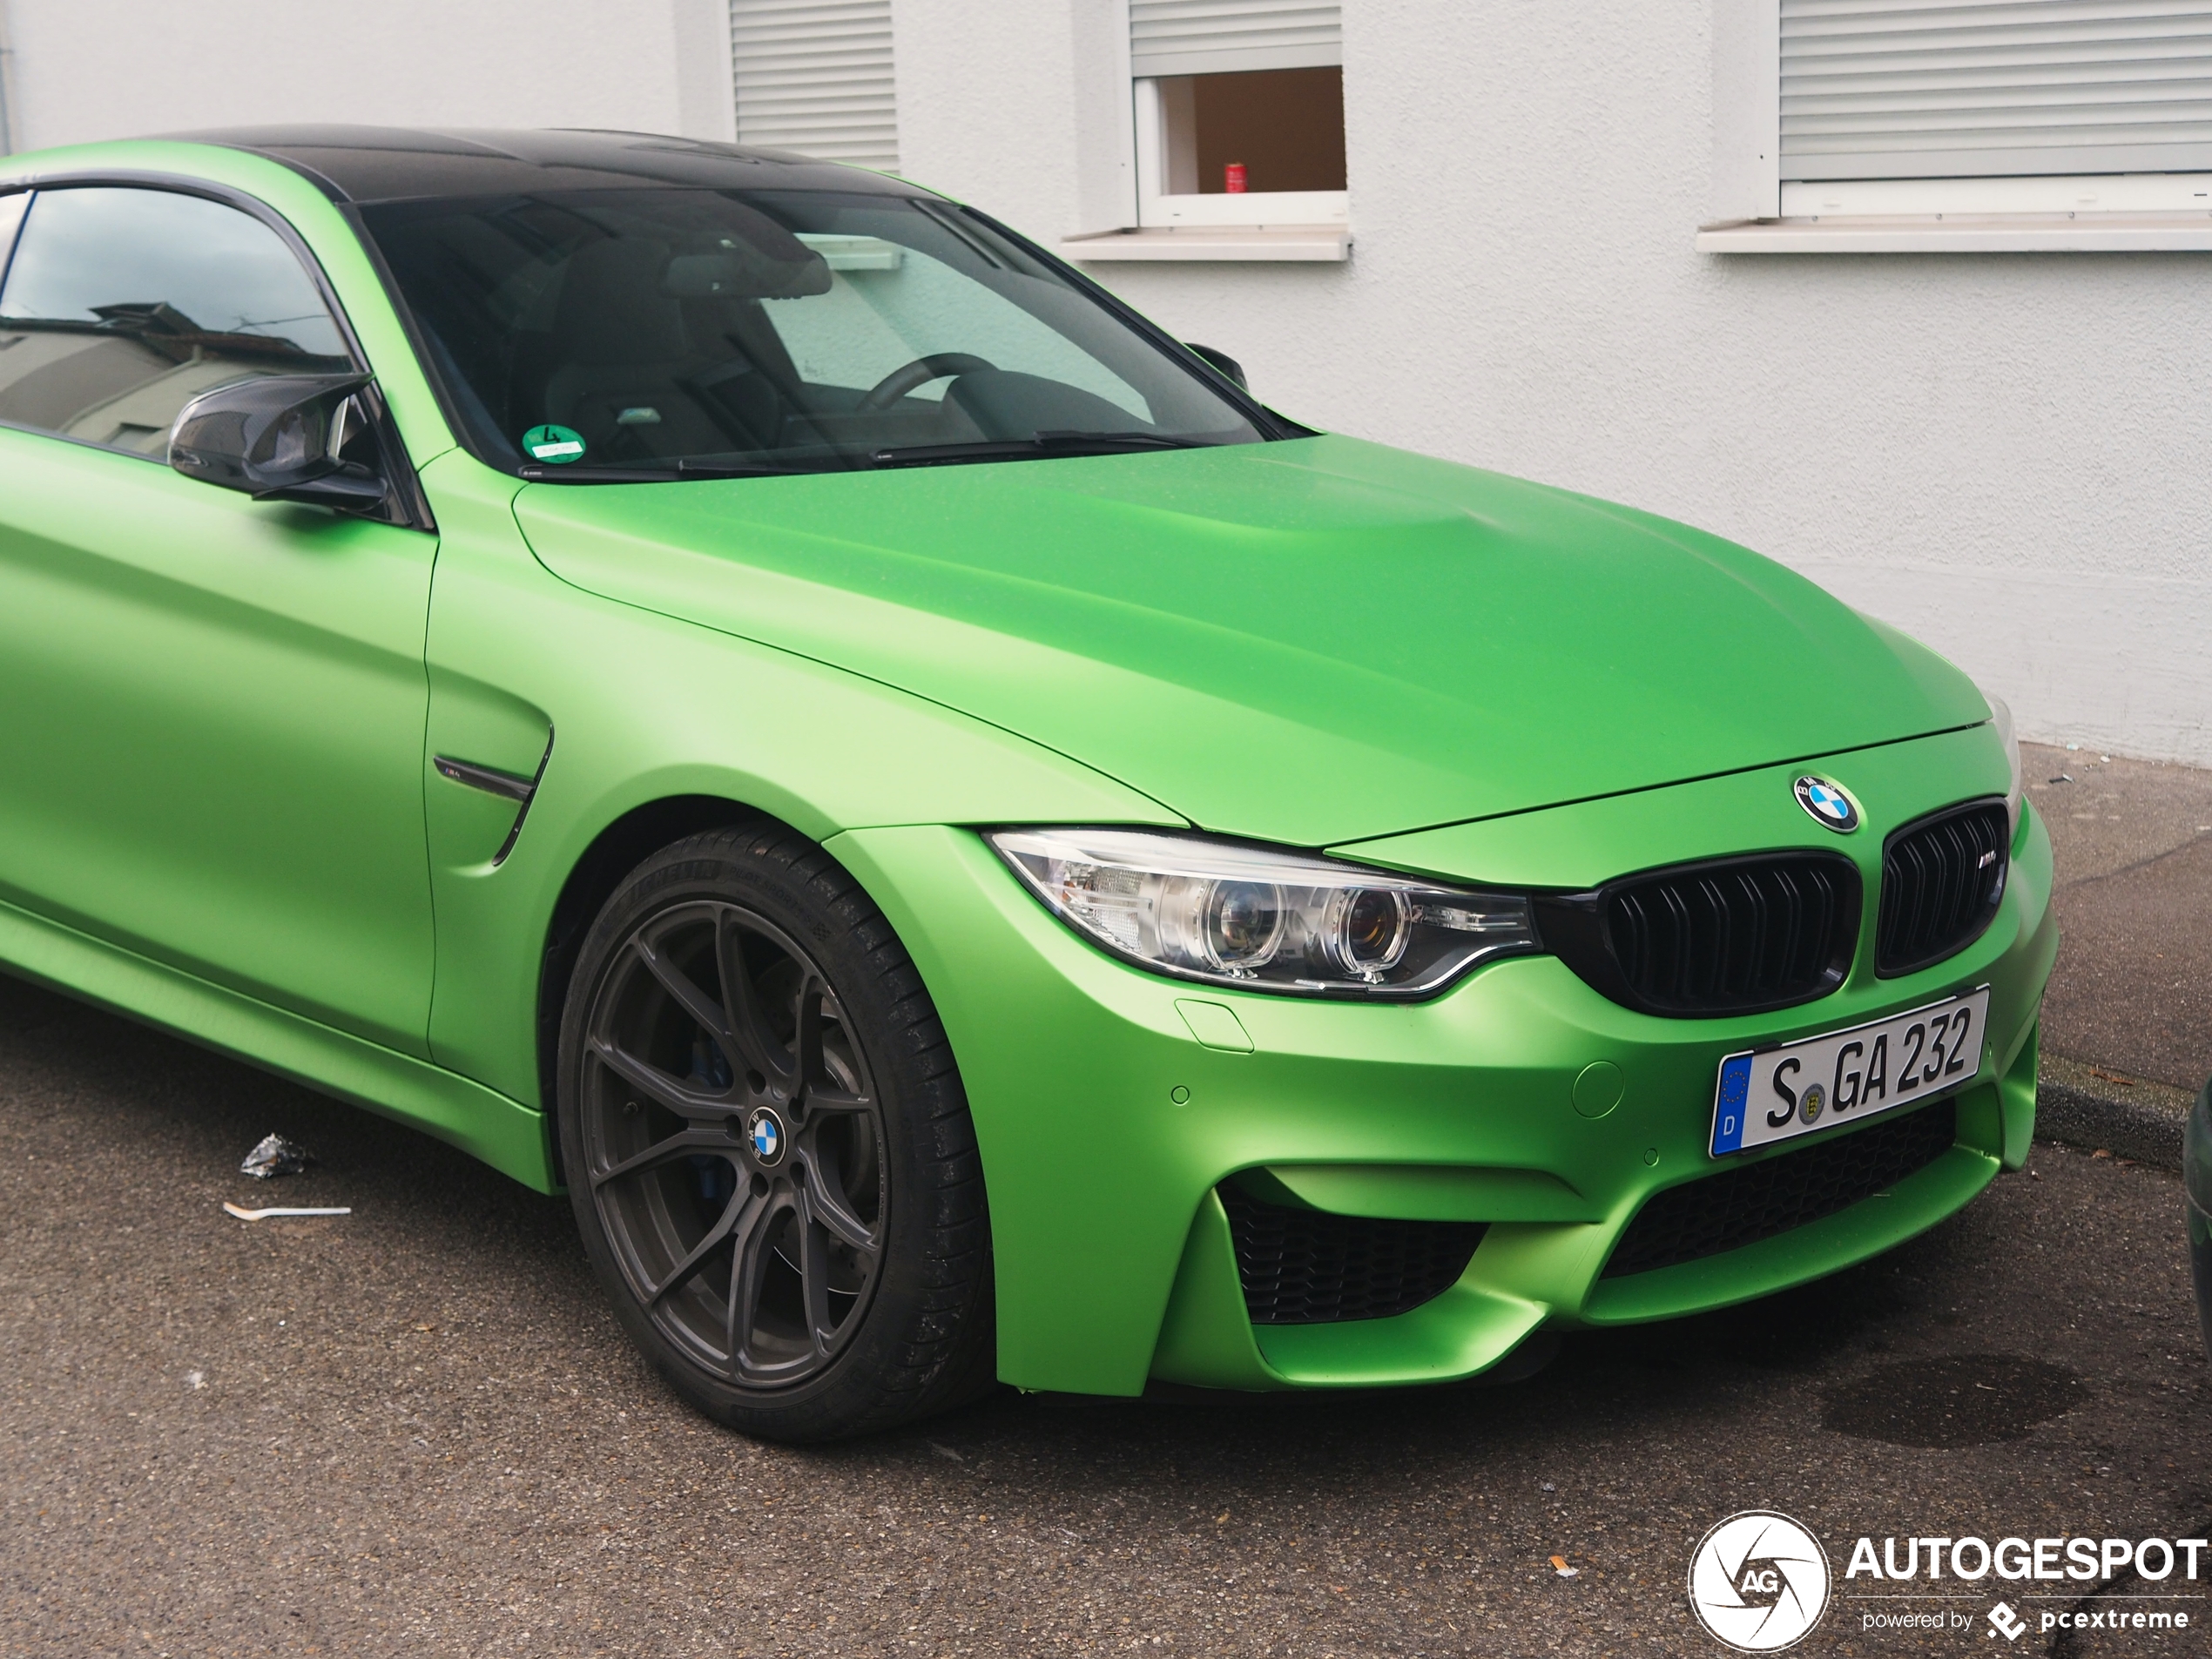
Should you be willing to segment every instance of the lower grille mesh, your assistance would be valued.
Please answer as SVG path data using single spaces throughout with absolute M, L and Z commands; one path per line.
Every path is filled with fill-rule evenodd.
M 1442 1293 L 1460 1277 L 1487 1229 L 1483 1224 L 1433 1223 L 1359 1217 L 1266 1204 L 1251 1197 L 1231 1182 L 1217 1189 L 1230 1223 L 1248 1314 L 1255 1325 L 1302 1325 L 1387 1318 L 1406 1312 Z
M 1820 1145 L 1787 1153 L 1661 1191 L 1645 1204 L 1617 1244 L 1601 1277 L 1618 1278 L 1705 1258 L 1770 1238 L 1835 1213 L 1895 1184 L 1939 1158 L 1956 1140 L 1956 1103 L 1946 1100 Z

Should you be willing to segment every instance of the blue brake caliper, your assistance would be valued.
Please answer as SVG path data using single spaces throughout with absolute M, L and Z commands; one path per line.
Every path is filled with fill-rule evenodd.
M 701 1200 L 711 1213 L 718 1214 L 726 1205 L 736 1187 L 736 1170 L 731 1160 L 718 1156 L 694 1154 L 689 1159 Z M 703 1089 L 718 1091 L 728 1089 L 733 1078 L 728 1062 L 719 1047 L 702 1033 L 693 1041 L 691 1069 L 686 1081 Z

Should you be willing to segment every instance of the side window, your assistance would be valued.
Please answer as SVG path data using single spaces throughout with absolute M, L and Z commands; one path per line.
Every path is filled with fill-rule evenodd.
M 295 254 L 272 229 L 243 211 L 201 198 L 154 190 L 91 186 L 39 191 L 32 197 L 0 291 L 0 421 L 147 456 L 162 457 L 173 421 L 187 402 L 216 386 L 260 374 L 341 372 L 351 366 L 340 330 Z

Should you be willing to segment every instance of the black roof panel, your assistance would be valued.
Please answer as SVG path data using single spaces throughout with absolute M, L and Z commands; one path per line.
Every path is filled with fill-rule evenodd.
M 362 202 L 659 185 L 710 188 L 809 187 L 911 195 L 927 193 L 902 181 L 793 154 L 660 135 L 587 130 L 424 129 L 332 125 L 226 128 L 161 135 L 172 140 L 217 145 L 266 156 L 314 178 L 334 199 Z

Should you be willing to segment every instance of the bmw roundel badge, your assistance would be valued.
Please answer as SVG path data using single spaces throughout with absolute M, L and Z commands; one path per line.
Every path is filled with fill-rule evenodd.
M 1858 806 L 1837 783 L 1817 775 L 1806 774 L 1797 778 L 1793 788 L 1797 801 L 1808 813 L 1825 827 L 1838 833 L 1848 833 L 1858 828 L 1861 819 Z
M 758 1109 L 752 1114 L 748 1127 L 748 1138 L 758 1162 L 763 1166 L 772 1167 L 781 1160 L 785 1146 L 785 1134 L 780 1120 L 773 1110 L 765 1107 Z

